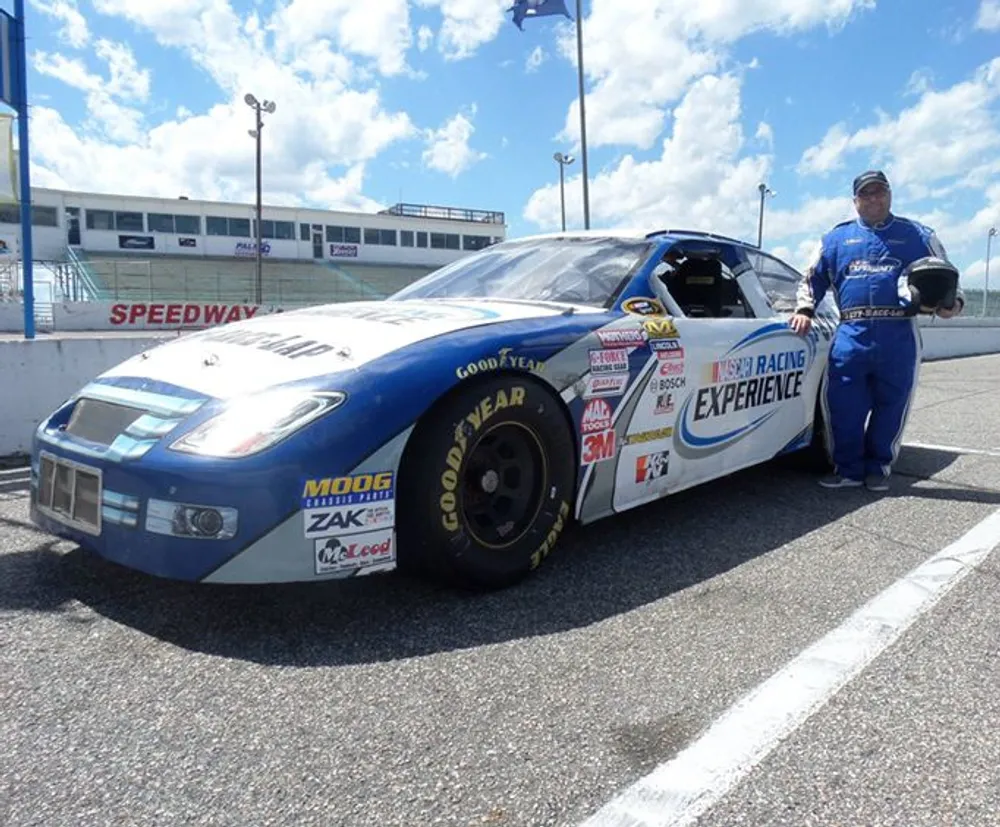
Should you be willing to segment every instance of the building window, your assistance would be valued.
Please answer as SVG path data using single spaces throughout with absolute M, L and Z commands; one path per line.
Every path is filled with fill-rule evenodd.
M 251 236 L 251 221 L 247 218 L 228 218 L 228 236 L 247 238 Z
M 86 228 L 92 230 L 114 230 L 114 216 L 111 211 L 101 210 L 92 210 L 88 209 L 86 212 Z
M 115 229 L 119 231 L 130 231 L 145 232 L 144 214 L 140 212 L 115 212 Z
M 33 226 L 54 227 L 58 226 L 57 215 L 57 208 L 48 206 L 32 206 L 31 211 L 31 222 Z
M 149 213 L 148 217 L 149 232 L 171 233 L 175 232 L 173 215 Z
M 418 231 L 416 234 L 417 246 L 419 248 L 428 248 L 428 236 L 427 232 Z
M 273 238 L 281 240 L 294 240 L 294 222 L 288 221 L 275 221 L 273 231 L 274 233 Z
M 300 241 L 311 241 L 311 236 L 310 225 L 307 223 L 300 223 Z
M 31 222 L 33 226 L 54 227 L 58 226 L 56 207 L 42 206 L 31 206 Z M 20 213 L 20 205 L 2 205 L 0 209 L 0 224 L 13 224 L 20 225 L 21 220 Z
M 414 247 L 414 232 L 412 231 L 400 230 L 400 246 L 405 247 Z
M 490 246 L 491 240 L 489 236 L 467 235 L 463 235 L 462 239 L 463 243 L 463 249 L 472 251 L 484 249 L 485 247 Z
M 178 234 L 193 235 L 201 235 L 201 217 L 189 215 L 175 215 L 174 218 L 175 229 Z

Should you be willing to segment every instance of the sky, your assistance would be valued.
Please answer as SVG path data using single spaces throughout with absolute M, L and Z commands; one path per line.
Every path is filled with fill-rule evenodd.
M 567 227 L 583 228 L 575 0 L 566 3 L 573 20 L 560 15 L 527 19 L 521 32 L 511 21 L 511 0 L 27 0 L 32 186 L 108 193 L 254 201 L 254 113 L 243 100 L 248 92 L 277 104 L 263 128 L 263 202 L 373 212 L 401 202 L 504 211 L 508 238 L 560 229 L 559 152 L 574 155 L 565 183 Z M 933 226 L 968 286 L 982 285 L 989 227 L 1000 224 L 1000 0 L 583 0 L 582 28 L 591 228 L 694 228 L 756 241 L 762 181 L 774 194 L 765 197 L 763 247 L 801 268 L 820 234 L 853 215 L 851 180 L 869 166 L 886 170 L 894 190 L 893 211 Z

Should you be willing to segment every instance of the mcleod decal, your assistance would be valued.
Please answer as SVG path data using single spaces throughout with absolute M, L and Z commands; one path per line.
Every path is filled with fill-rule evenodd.
M 478 374 L 505 368 L 513 368 L 527 371 L 540 372 L 544 371 L 544 362 L 526 357 L 512 355 L 512 348 L 504 348 L 499 350 L 497 356 L 483 358 L 456 369 L 456 378 L 465 379 Z
M 508 407 L 523 407 L 525 399 L 525 387 L 515 386 L 507 390 L 498 390 L 495 395 L 485 397 L 479 401 L 475 408 L 456 425 L 454 433 L 454 442 L 447 452 L 444 463 L 445 467 L 440 478 L 441 487 L 443 491 L 439 499 L 443 527 L 450 532 L 456 532 L 459 528 L 459 519 L 457 513 L 457 491 L 459 483 L 459 473 L 466 454 L 469 442 L 497 412 Z
M 562 500 L 556 522 L 547 534 L 546 538 L 538 548 L 532 555 L 531 560 L 531 568 L 536 569 L 548 555 L 564 529 L 565 523 L 570 511 L 570 506 L 568 502 Z

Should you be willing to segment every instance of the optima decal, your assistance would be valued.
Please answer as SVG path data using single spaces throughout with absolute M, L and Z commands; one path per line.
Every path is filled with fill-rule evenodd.
M 687 397 L 677 418 L 678 426 L 674 435 L 674 449 L 678 455 L 691 459 L 711 455 L 740 441 L 758 429 L 780 411 L 783 404 L 801 398 L 805 377 L 815 359 L 815 341 L 799 337 L 785 323 L 774 323 L 760 328 L 747 336 L 709 366 L 701 379 L 704 384 Z

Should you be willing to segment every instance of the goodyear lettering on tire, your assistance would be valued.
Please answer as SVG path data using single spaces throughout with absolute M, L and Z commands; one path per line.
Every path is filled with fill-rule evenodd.
M 532 555 L 531 560 L 531 569 L 536 569 L 551 551 L 562 532 L 570 510 L 570 504 L 564 500 L 561 503 L 557 519 L 542 543 Z
M 523 407 L 525 397 L 525 387 L 516 385 L 508 390 L 499 390 L 493 395 L 482 398 L 470 413 L 465 416 L 455 429 L 454 442 L 447 452 L 444 463 L 445 467 L 440 478 L 442 492 L 439 501 L 442 517 L 442 524 L 447 531 L 456 532 L 460 526 L 457 511 L 457 491 L 459 483 L 459 474 L 470 441 L 497 412 L 509 407 Z

